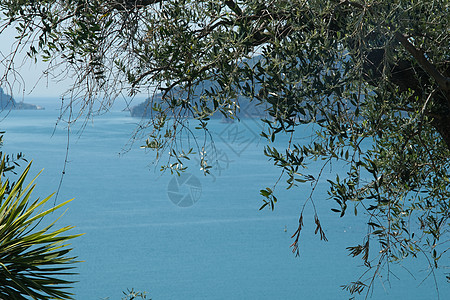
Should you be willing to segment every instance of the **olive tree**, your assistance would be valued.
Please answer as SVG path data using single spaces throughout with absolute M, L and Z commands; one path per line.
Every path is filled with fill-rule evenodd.
M 328 195 L 337 203 L 329 208 L 339 216 L 345 215 L 350 205 L 353 213 L 366 214 L 367 235 L 362 236 L 359 244 L 347 247 L 351 255 L 361 257 L 368 269 L 366 275 L 345 287 L 352 293 L 366 291 L 386 265 L 422 253 L 426 255 L 432 269 L 437 268 L 442 257 L 448 257 L 450 132 L 450 45 L 449 2 L 445 0 L 303 0 L 197 1 L 179 0 L 55 1 L 25 1 L 9 0 L 0 3 L 4 15 L 1 30 L 14 25 L 18 33 L 15 49 L 27 51 L 30 58 L 47 60 L 50 73 L 61 78 L 71 77 L 74 84 L 63 98 L 65 108 L 79 107 L 70 120 L 93 115 L 97 108 L 106 109 L 124 92 L 131 96 L 143 91 L 159 93 L 151 103 L 152 117 L 141 125 L 148 137 L 145 147 L 171 154 L 166 167 L 179 171 L 188 152 L 197 152 L 204 172 L 209 172 L 211 165 L 202 149 L 180 149 L 179 135 L 191 134 L 185 123 L 188 117 L 198 120 L 198 129 L 208 131 L 208 119 L 215 113 L 233 119 L 240 110 L 240 95 L 267 106 L 267 117 L 261 121 L 266 125 L 261 135 L 268 140 L 264 153 L 273 160 L 291 188 L 301 188 L 302 184 L 318 185 L 323 174 L 308 174 L 308 164 L 322 164 L 322 168 L 335 161 L 340 161 L 345 168 L 345 175 L 329 181 Z M 271 144 L 281 135 L 294 136 L 306 124 L 314 124 L 316 136 L 308 142 L 299 142 L 293 138 L 281 149 Z M 299 226 L 293 237 L 292 252 L 300 254 L 304 208 L 316 200 L 312 192 L 299 212 Z M 276 185 L 261 189 L 262 206 L 274 209 L 276 200 Z M 327 239 L 316 211 L 314 222 L 321 239 Z M 14 68 L 6 68 L 2 81 L 7 81 Z M 13 62 L 11 56 L 4 63 Z

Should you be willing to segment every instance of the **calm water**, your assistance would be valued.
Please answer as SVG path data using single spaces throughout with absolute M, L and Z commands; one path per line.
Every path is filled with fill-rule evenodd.
M 152 299 L 348 299 L 348 294 L 341 291 L 340 285 L 356 280 L 363 271 L 359 260 L 348 257 L 345 247 L 358 243 L 366 228 L 355 217 L 347 216 L 341 219 L 329 211 L 333 203 L 326 196 L 327 184 L 319 185 L 316 192 L 317 205 L 329 242 L 322 242 L 314 233 L 313 212 L 310 206 L 306 211 L 300 258 L 295 258 L 289 246 L 293 241 L 290 237 L 296 229 L 300 207 L 310 193 L 307 185 L 286 192 L 282 183 L 279 188 L 279 202 L 274 211 L 258 210 L 262 202 L 258 190 L 273 185 L 280 173 L 262 153 L 264 142 L 258 138 L 259 126 L 252 121 L 233 125 L 212 121 L 210 129 L 214 134 L 217 161 L 214 176 L 204 177 L 197 166 L 189 170 L 194 189 L 189 190 L 186 184 L 180 185 L 178 192 L 169 185 L 174 176 L 160 173 L 158 165 L 152 164 L 153 154 L 140 149 L 141 142 L 136 142 L 131 151 L 124 153 L 123 149 L 138 121 L 119 108 L 89 124 L 80 136 L 74 128 L 70 137 L 69 161 L 57 201 L 75 198 L 59 224 L 76 225 L 75 233 L 87 233 L 73 242 L 74 251 L 83 262 L 78 267 L 77 283 L 74 290 L 76 299 L 120 299 L 125 289 L 145 290 Z M 63 125 L 54 130 L 57 113 L 55 102 L 39 101 L 47 109 L 43 111 L 12 111 L 0 124 L 1 129 L 6 130 L 3 152 L 23 151 L 28 159 L 33 159 L 33 175 L 43 168 L 34 197 L 43 197 L 57 190 L 64 163 L 67 141 L 67 132 Z M 391 270 L 399 279 L 391 275 L 391 287 L 381 279 L 377 280 L 372 299 L 437 299 L 432 277 L 422 282 L 427 270 L 425 262 L 405 264 L 418 280 L 401 267 L 393 266 Z M 450 294 L 450 285 L 445 282 L 442 272 L 436 273 L 442 300 Z M 172 203 L 185 196 L 195 204 L 188 207 L 180 207 Z M 328 168 L 325 175 L 332 177 L 339 168 Z

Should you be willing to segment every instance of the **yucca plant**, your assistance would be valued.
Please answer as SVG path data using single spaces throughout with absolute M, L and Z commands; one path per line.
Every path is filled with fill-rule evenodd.
M 11 185 L 8 192 L 8 180 L 4 180 L 3 172 L 5 171 L 5 160 L 3 156 L 0 166 L 0 299 L 73 299 L 72 294 L 68 290 L 75 281 L 63 279 L 68 275 L 76 274 L 72 270 L 77 262 L 75 257 L 67 256 L 71 250 L 68 241 L 80 235 L 67 235 L 67 231 L 73 228 L 73 226 L 66 226 L 59 229 L 54 228 L 56 220 L 48 225 L 44 225 L 44 217 L 53 216 L 52 212 L 66 205 L 70 200 L 50 208 L 44 208 L 45 204 L 51 199 L 52 195 L 42 199 L 31 200 L 31 195 L 35 187 L 34 182 L 37 176 L 26 186 L 24 182 L 32 164 L 28 165 L 15 183 Z

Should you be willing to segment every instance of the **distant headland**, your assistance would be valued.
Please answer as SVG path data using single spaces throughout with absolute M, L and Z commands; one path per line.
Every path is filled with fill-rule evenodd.
M 266 110 L 268 105 L 257 105 L 257 101 L 251 101 L 247 98 L 242 97 L 238 97 L 237 101 L 239 104 L 240 108 L 238 112 L 236 112 L 237 117 L 242 118 L 263 118 L 267 116 Z M 146 99 L 145 101 L 135 106 L 130 107 L 129 111 L 132 117 L 147 118 L 157 115 L 157 114 L 152 108 L 152 104 L 157 103 L 162 105 L 164 110 L 167 108 L 167 104 L 162 101 L 160 93 L 153 98 Z M 225 122 L 231 122 L 232 120 L 224 117 L 221 113 L 216 113 L 208 117 L 214 119 L 218 118 Z M 194 97 L 193 102 L 197 101 L 198 99 Z
M 262 118 L 267 116 L 267 105 L 258 105 L 258 101 L 252 101 L 248 98 L 240 96 L 238 96 L 236 101 L 239 105 L 240 109 L 236 113 L 237 117 L 242 118 Z M 130 107 L 129 110 L 132 117 L 149 118 L 157 114 L 152 108 L 153 104 L 157 104 L 161 105 L 163 110 L 167 109 L 168 104 L 162 100 L 162 93 L 156 95 L 152 98 L 148 98 L 143 102 L 135 106 Z M 222 121 L 229 122 L 233 120 L 224 117 L 221 113 L 216 113 L 208 117 L 215 119 L 222 119 Z M 212 84 L 207 80 L 202 87 L 205 91 L 212 87 Z M 193 96 L 190 102 L 192 103 L 196 103 L 200 101 L 200 96 Z M 202 89 L 198 88 L 193 93 L 197 95 L 201 94 Z M 211 101 L 208 106 L 212 112 L 214 108 Z M 181 94 L 180 97 L 186 96 L 185 94 Z M 192 117 L 192 113 L 188 116 Z
M 10 109 L 13 110 L 43 110 L 44 108 L 40 106 L 32 104 L 30 104 L 22 102 L 16 102 L 13 97 L 5 93 L 4 94 L 3 88 L 0 87 L 0 110 Z

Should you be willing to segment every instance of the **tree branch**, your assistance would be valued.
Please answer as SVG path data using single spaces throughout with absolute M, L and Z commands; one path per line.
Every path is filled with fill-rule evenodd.
M 450 78 L 444 76 L 436 69 L 434 65 L 430 63 L 424 55 L 423 51 L 416 49 L 413 44 L 410 43 L 407 38 L 402 34 L 396 31 L 395 37 L 404 47 L 417 61 L 424 70 L 436 81 L 442 91 L 443 90 L 448 95 L 450 91 Z M 447 97 L 448 102 L 450 103 L 450 99 Z
M 138 8 L 138 9 L 146 6 L 162 2 L 165 0 L 121 0 L 123 1 L 119 1 L 113 2 L 112 8 L 119 10 L 117 11 L 122 11 L 127 10 L 133 8 Z
M 228 8 L 229 8 L 235 13 L 239 16 L 242 16 L 242 11 L 238 5 L 233 1 L 229 1 L 229 0 L 224 2 Z

